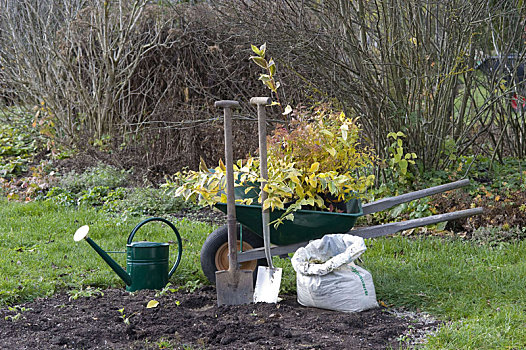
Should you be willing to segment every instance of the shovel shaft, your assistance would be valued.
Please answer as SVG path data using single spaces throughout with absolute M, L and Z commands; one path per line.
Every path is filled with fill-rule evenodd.
M 215 102 L 215 106 L 224 109 L 225 160 L 227 181 L 226 193 L 227 195 L 227 214 L 228 236 L 229 262 L 229 270 L 216 271 L 216 279 L 217 301 L 218 305 L 234 305 L 247 304 L 251 302 L 253 296 L 252 271 L 246 270 L 240 270 L 237 257 L 237 238 L 236 215 L 234 188 L 233 157 L 232 140 L 232 115 L 231 108 L 239 105 L 237 101 L 224 100 Z
M 225 154 L 227 185 L 226 191 L 227 197 L 227 214 L 228 236 L 229 260 L 229 271 L 239 270 L 237 259 L 237 253 L 236 220 L 235 202 L 234 191 L 233 157 L 232 140 L 232 114 L 231 107 L 238 106 L 238 102 L 226 100 L 227 101 L 218 101 L 215 103 L 216 107 L 222 107 L 224 111 L 224 125 L 225 147 Z
M 266 120 L 265 105 L 271 104 L 271 99 L 263 97 L 253 97 L 250 102 L 257 105 L 258 117 L 258 125 L 259 145 L 260 161 L 261 183 L 261 192 L 262 214 L 262 224 L 265 253 L 268 265 L 272 270 L 273 268 L 272 257 L 270 251 L 270 230 L 269 225 L 270 217 L 269 210 L 264 208 L 264 204 L 268 196 L 268 194 L 265 189 L 268 179 L 267 152 L 267 146 L 266 139 L 267 135 L 266 126 Z

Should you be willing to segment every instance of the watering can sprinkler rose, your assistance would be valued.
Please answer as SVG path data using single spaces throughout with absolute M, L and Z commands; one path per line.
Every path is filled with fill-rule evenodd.
M 102 258 L 124 282 L 126 285 L 126 290 L 131 292 L 144 289 L 161 289 L 166 286 L 170 278 L 177 268 L 181 260 L 182 252 L 182 241 L 179 233 L 173 224 L 162 218 L 149 218 L 138 224 L 131 232 L 127 242 L 127 266 L 125 270 L 115 261 L 110 257 L 108 253 L 95 243 L 91 238 L 87 237 L 89 230 L 89 225 L 81 226 L 74 235 L 74 240 L 78 242 L 84 239 Z M 151 221 L 160 221 L 165 223 L 173 230 L 176 235 L 178 244 L 178 254 L 176 262 L 170 271 L 168 271 L 169 255 L 169 243 L 146 242 L 148 241 L 133 242 L 133 238 L 140 227 Z

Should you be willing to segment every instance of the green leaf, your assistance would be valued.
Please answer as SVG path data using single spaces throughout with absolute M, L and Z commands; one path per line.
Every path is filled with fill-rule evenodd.
M 337 188 L 334 182 L 328 182 L 328 185 L 327 183 L 330 192 L 333 194 L 335 194 L 337 192 Z
M 269 80 L 271 81 L 264 81 L 264 83 L 271 91 L 276 92 L 276 88 L 273 82 L 273 81 Z
M 270 72 L 271 77 L 272 76 L 274 75 L 276 71 L 276 67 L 275 63 L 272 58 L 268 63 L 268 68 Z
M 448 222 L 446 221 L 442 222 L 441 222 L 437 224 L 437 230 L 442 231 L 444 231 Z
M 266 43 L 264 43 L 264 44 L 260 46 L 259 51 L 260 49 L 260 56 L 263 57 L 265 56 L 266 52 Z
M 259 78 L 257 79 L 263 81 L 264 83 L 270 81 L 271 79 L 271 77 L 269 75 L 265 74 L 261 74 Z
M 402 204 L 395 207 L 391 210 L 390 215 L 392 218 L 396 218 L 397 217 L 407 208 L 407 204 Z
M 399 164 L 401 172 L 404 176 L 405 174 L 406 176 L 408 164 L 407 160 L 403 159 L 401 160 L 400 160 Z
M 255 45 L 251 45 L 252 51 L 259 56 L 261 56 L 261 52 Z
M 267 62 L 264 58 L 256 56 L 251 56 L 250 59 L 254 61 L 256 64 L 264 69 L 267 69 Z

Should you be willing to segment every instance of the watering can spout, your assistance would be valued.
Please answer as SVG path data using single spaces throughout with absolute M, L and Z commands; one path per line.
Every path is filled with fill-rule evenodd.
M 132 283 L 132 279 L 130 275 L 116 262 L 99 246 L 91 239 L 87 237 L 89 230 L 89 225 L 84 225 L 77 230 L 74 236 L 74 240 L 78 242 L 84 239 L 101 257 L 112 269 L 124 282 L 129 287 Z

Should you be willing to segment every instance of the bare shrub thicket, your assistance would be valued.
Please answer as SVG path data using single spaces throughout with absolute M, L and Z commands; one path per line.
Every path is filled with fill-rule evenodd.
M 478 70 L 484 73 L 470 77 L 472 89 L 466 91 L 474 112 L 480 117 L 480 129 L 489 131 L 488 135 L 493 159 L 511 155 L 523 159 L 526 155 L 526 130 L 525 107 L 526 85 L 524 71 L 526 60 L 526 6 L 520 1 L 498 1 L 485 8 L 486 13 L 485 24 L 478 36 L 477 44 L 482 53 L 491 53 L 491 57 L 486 57 L 482 54 L 478 64 Z
M 294 71 L 305 79 L 306 86 L 325 92 L 328 97 L 336 97 L 350 114 L 359 115 L 368 136 L 381 153 L 388 147 L 387 132 L 402 131 L 407 135 L 407 146 L 417 154 L 424 168 L 446 168 L 450 160 L 461 155 L 484 152 L 488 153 L 505 148 L 525 149 L 522 112 L 513 110 L 510 103 L 511 92 L 517 88 L 517 80 L 511 79 L 507 86 L 501 87 L 502 78 L 516 70 L 522 60 L 513 61 L 515 65 L 492 70 L 493 76 L 490 80 L 479 70 L 476 58 L 513 53 L 524 54 L 524 7 L 521 1 L 454 0 L 444 1 L 421 0 L 323 1 L 277 1 L 264 0 L 255 2 L 236 2 L 236 7 L 221 1 L 218 5 L 225 14 L 236 13 L 229 20 L 239 26 L 251 26 L 256 37 L 266 41 L 277 51 L 276 55 Z
M 247 30 L 239 32 L 225 25 L 220 17 L 207 4 L 170 6 L 152 4 L 145 0 L 130 2 L 56 1 L 2 0 L 0 12 L 0 64 L 4 69 L 4 81 L 16 94 L 17 98 L 29 105 L 45 105 L 54 115 L 59 135 L 83 148 L 94 146 L 119 148 L 132 158 L 117 157 L 118 161 L 130 163 L 122 165 L 145 165 L 157 171 L 171 171 L 182 166 L 197 167 L 200 156 L 210 162 L 216 162 L 223 152 L 223 137 L 221 112 L 213 107 L 214 100 L 235 99 L 246 103 L 251 96 L 270 94 L 257 79 L 260 69 L 250 62 L 250 39 Z M 256 150 L 257 140 L 254 108 L 243 102 L 234 126 L 236 154 L 240 157 Z

